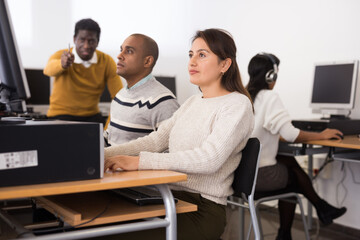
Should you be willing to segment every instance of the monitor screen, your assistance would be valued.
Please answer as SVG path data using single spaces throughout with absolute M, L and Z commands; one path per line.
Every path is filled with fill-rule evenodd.
M 0 104 L 5 105 L 8 112 L 22 112 L 26 111 L 26 107 L 25 102 L 20 99 L 26 99 L 30 97 L 30 93 L 25 74 L 20 58 L 10 16 L 7 5 L 7 1 L 3 0 L 0 3 Z
M 110 93 L 107 86 L 106 84 L 103 92 L 100 98 L 100 103 L 110 103 L 112 99 L 111 98 Z
M 155 77 L 157 81 L 158 81 L 166 87 L 176 96 L 176 88 L 175 77 L 156 76 Z
M 358 65 L 358 61 L 354 60 L 354 61 L 341 62 L 321 63 L 315 65 L 314 77 L 312 94 L 311 101 L 311 107 L 314 109 L 337 109 L 341 110 L 348 109 L 353 109 L 354 105 L 356 85 L 357 79 Z
M 50 77 L 43 74 L 43 70 L 41 69 L 25 69 L 26 76 L 31 94 L 30 98 L 26 100 L 26 104 L 39 105 L 49 105 L 49 101 L 51 89 L 50 85 Z

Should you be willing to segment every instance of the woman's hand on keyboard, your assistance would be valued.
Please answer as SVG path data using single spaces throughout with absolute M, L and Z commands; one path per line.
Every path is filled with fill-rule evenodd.
M 104 170 L 107 171 L 108 169 L 112 171 L 115 171 L 120 168 L 120 169 L 125 170 L 138 170 L 139 164 L 139 156 L 131 156 L 119 155 L 115 155 L 117 156 L 110 157 L 106 159 L 105 160 L 105 165 Z

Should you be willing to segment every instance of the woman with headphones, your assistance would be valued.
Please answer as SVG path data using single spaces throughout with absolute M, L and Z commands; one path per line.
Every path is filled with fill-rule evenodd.
M 276 83 L 280 60 L 272 54 L 266 53 L 259 53 L 251 59 L 248 67 L 248 71 L 250 78 L 247 88 L 254 103 L 255 117 L 255 124 L 253 133 L 253 137 L 258 137 L 262 145 L 259 167 L 258 178 L 256 186 L 256 192 L 267 192 L 290 188 L 302 194 L 313 204 L 316 209 L 319 220 L 325 225 L 331 224 L 334 219 L 339 217 L 346 212 L 346 207 L 338 208 L 332 206 L 318 196 L 313 187 L 310 179 L 297 162 L 294 157 L 282 156 L 277 155 L 279 136 L 289 142 L 302 142 L 308 140 L 315 140 L 335 138 L 342 139 L 342 133 L 335 129 L 327 129 L 319 133 L 303 131 L 296 128 L 291 124 L 291 119 L 278 94 L 272 91 Z M 280 226 L 276 240 L 285 239 L 291 239 L 291 228 L 294 217 L 296 204 L 295 203 L 279 200 L 278 206 L 280 217 Z

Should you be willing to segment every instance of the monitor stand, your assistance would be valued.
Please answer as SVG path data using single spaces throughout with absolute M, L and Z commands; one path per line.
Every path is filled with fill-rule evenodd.
M 322 117 L 321 116 L 321 120 L 333 121 L 342 120 L 350 120 L 350 115 L 351 111 L 347 109 L 327 109 L 323 108 L 325 109 L 314 110 L 313 108 L 313 113 L 321 113 Z
M 328 120 L 332 121 L 341 120 L 350 120 L 351 118 L 345 115 L 334 115 L 332 114 L 328 117 L 321 117 L 321 120 Z

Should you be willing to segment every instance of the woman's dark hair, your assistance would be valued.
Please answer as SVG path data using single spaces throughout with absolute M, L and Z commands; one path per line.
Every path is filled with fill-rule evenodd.
M 99 43 L 101 30 L 100 28 L 98 24 L 98 23 L 93 20 L 89 18 L 86 19 L 82 19 L 77 22 L 75 26 L 74 37 L 76 37 L 79 31 L 82 30 L 86 30 L 96 32 L 97 36 L 97 39 Z
M 224 60 L 230 58 L 232 62 L 229 68 L 223 75 L 221 80 L 221 84 L 227 91 L 231 92 L 236 91 L 245 95 L 251 100 L 250 96 L 248 92 L 245 88 L 242 82 L 241 78 L 240 73 L 236 59 L 236 51 L 237 51 L 235 43 L 232 37 L 229 33 L 224 30 L 220 29 L 208 29 L 201 31 L 197 31 L 192 41 L 195 41 L 198 37 L 204 40 L 212 52 L 217 55 L 220 60 Z
M 267 82 L 266 84 L 265 77 L 266 73 L 274 68 L 272 60 L 265 54 L 256 54 L 250 61 L 248 67 L 248 72 L 250 77 L 248 85 L 246 87 L 251 97 L 252 101 L 255 101 L 255 99 L 260 90 L 265 89 L 269 89 L 269 86 Z M 280 63 L 280 61 L 275 55 L 267 53 L 267 55 L 271 56 L 275 62 L 278 67 Z

